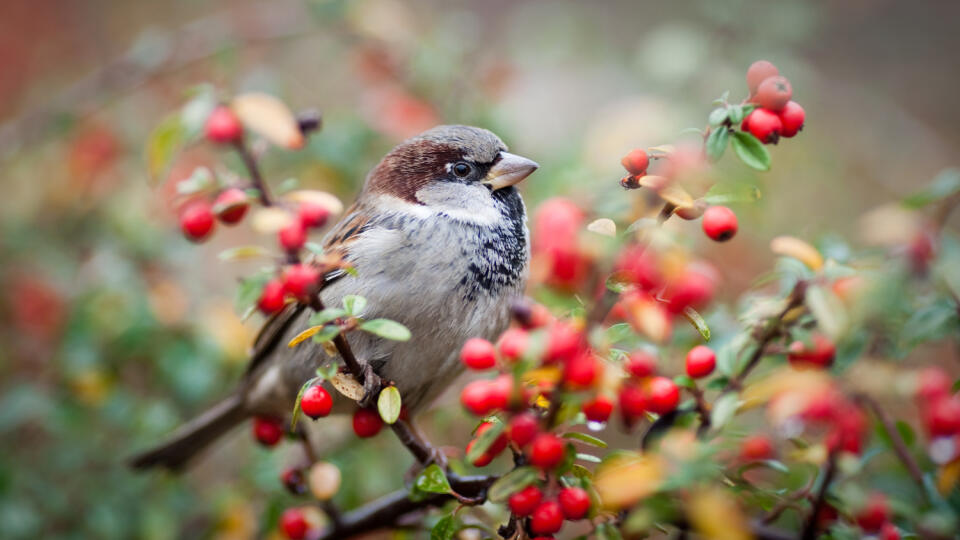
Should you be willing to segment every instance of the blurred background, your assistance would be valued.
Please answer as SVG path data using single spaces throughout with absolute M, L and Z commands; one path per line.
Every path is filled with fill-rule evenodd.
M 743 72 L 756 59 L 773 60 L 793 82 L 794 97 L 807 111 L 807 129 L 774 149 L 773 171 L 760 177 L 728 158 L 720 167 L 728 177 L 760 187 L 761 201 L 739 207 L 741 234 L 721 250 L 701 239 L 700 251 L 722 270 L 724 299 L 733 299 L 773 263 L 766 243 L 777 233 L 816 239 L 832 233 L 857 240 L 857 216 L 872 207 L 915 191 L 945 167 L 959 164 L 960 109 L 954 101 L 960 80 L 960 3 L 853 0 L 838 2 L 691 1 L 657 2 L 316 0 L 131 2 L 111 0 L 3 0 L 0 8 L 0 355 L 0 538 L 54 537 L 239 538 L 268 535 L 278 513 L 289 501 L 277 478 L 283 466 L 299 460 L 298 446 L 264 452 L 242 429 L 212 449 L 185 477 L 130 473 L 123 460 L 227 392 L 241 372 L 259 317 L 243 322 L 233 307 L 234 279 L 253 267 L 219 261 L 217 254 L 254 236 L 246 225 L 223 231 L 199 248 L 185 241 L 177 228 L 172 186 L 199 165 L 237 164 L 203 143 L 182 153 L 160 186 L 148 185 L 143 144 L 161 117 L 182 105 L 190 88 L 208 82 L 227 94 L 257 89 L 282 97 L 293 109 L 318 108 L 324 112 L 324 129 L 300 152 L 272 151 L 262 165 L 274 185 L 288 178 L 351 200 L 367 171 L 397 142 L 439 122 L 476 124 L 494 130 L 517 152 L 543 165 L 523 188 L 529 208 L 551 195 L 567 194 L 603 215 L 622 216 L 630 203 L 619 187 L 620 157 L 629 148 L 673 142 L 686 127 L 702 127 L 712 101 L 726 89 L 737 102 L 746 94 Z M 339 502 L 347 508 L 400 485 L 403 468 L 382 458 L 403 452 L 389 435 L 361 444 L 346 440 L 330 458 L 345 472 Z M 427 430 L 462 448 L 472 426 L 456 405 L 427 415 Z M 331 446 L 337 446 L 338 430 L 331 421 Z M 697 222 L 671 224 L 695 232 Z

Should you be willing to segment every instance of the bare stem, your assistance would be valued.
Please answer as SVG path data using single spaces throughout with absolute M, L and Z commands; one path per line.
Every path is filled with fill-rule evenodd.
M 272 206 L 273 202 L 267 189 L 266 184 L 262 176 L 255 158 L 248 147 L 245 140 L 241 140 L 234 143 L 235 148 L 239 154 L 251 178 L 251 182 L 258 193 L 261 204 L 266 207 Z
M 821 510 L 825 504 L 825 499 L 831 483 L 836 472 L 836 461 L 837 457 L 836 452 L 830 452 L 823 470 L 821 484 L 815 497 L 811 512 L 807 519 L 800 540 L 813 540 L 816 536 L 818 523 L 818 518 Z

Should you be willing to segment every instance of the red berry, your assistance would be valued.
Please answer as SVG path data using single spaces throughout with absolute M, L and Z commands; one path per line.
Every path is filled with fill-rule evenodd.
M 180 214 L 180 223 L 181 229 L 186 238 L 195 242 L 200 242 L 204 240 L 212 233 L 215 224 L 214 217 L 210 204 L 205 201 L 195 201 L 186 206 Z
M 508 441 L 506 433 L 501 433 L 493 443 L 491 443 L 486 452 L 494 456 L 498 455 L 507 447 Z M 478 438 L 482 436 L 484 432 L 492 428 L 493 424 L 490 422 L 484 422 L 476 429 L 475 436 Z
M 325 225 L 330 215 L 330 211 L 326 207 L 316 203 L 310 202 L 304 202 L 299 205 L 298 210 L 298 215 L 301 225 L 305 228 L 319 228 Z
M 473 460 L 472 463 L 475 467 L 485 467 L 491 463 L 495 456 L 491 452 L 487 451 L 482 454 L 478 457 Z M 469 442 L 466 447 L 466 454 L 470 454 L 472 448 L 477 441 L 474 439 Z
M 619 396 L 619 402 L 621 410 L 624 416 L 629 419 L 638 418 L 642 416 L 647 410 L 647 396 L 640 387 L 628 383 L 621 388 Z
M 284 274 L 284 287 L 286 292 L 292 296 L 301 300 L 306 301 L 312 293 L 316 291 L 320 275 L 317 269 L 309 265 L 303 264 L 297 264 L 289 267 Z
M 828 368 L 833 362 L 835 355 L 835 347 L 831 340 L 822 334 L 813 334 L 811 347 L 799 340 L 792 342 L 788 349 L 788 360 L 792 365 L 799 366 L 811 366 L 823 368 Z
M 492 410 L 503 410 L 508 408 L 513 393 L 514 385 L 513 377 L 509 375 L 501 375 L 492 381 L 488 381 L 488 403 Z
M 640 148 L 632 150 L 621 159 L 621 163 L 626 170 L 632 175 L 637 175 L 637 176 L 645 174 L 649 164 L 649 158 L 647 152 Z
M 304 414 L 314 419 L 327 416 L 331 411 L 333 404 L 332 398 L 328 391 L 318 384 L 307 389 L 301 398 L 300 406 Z
M 284 511 L 280 518 L 280 526 L 284 534 L 291 540 L 301 540 L 306 537 L 309 526 L 303 512 L 298 508 L 291 508 Z
M 558 497 L 558 501 L 564 516 L 567 520 L 579 520 L 586 516 L 589 510 L 591 501 L 587 492 L 579 487 L 563 488 L 559 493 Z
M 533 512 L 530 522 L 530 528 L 533 533 L 540 535 L 547 535 L 555 533 L 561 529 L 563 521 L 563 515 L 559 503 L 555 501 L 544 501 Z
M 561 321 L 551 326 L 548 333 L 548 342 L 544 360 L 545 363 L 554 363 L 560 361 L 567 361 L 575 355 L 580 352 L 584 345 L 583 334 L 569 323 Z
M 303 247 L 307 239 L 307 235 L 306 230 L 302 223 L 298 221 L 294 221 L 281 229 L 278 233 L 278 240 L 281 246 L 288 252 L 297 252 Z
M 463 346 L 460 354 L 460 358 L 464 365 L 469 368 L 475 370 L 485 370 L 493 368 L 496 363 L 496 351 L 493 344 L 486 340 L 481 338 L 470 338 Z
M 789 101 L 782 110 L 778 113 L 782 124 L 781 136 L 788 138 L 795 136 L 803 127 L 805 119 L 805 111 L 799 104 L 794 101 Z
M 529 454 L 530 463 L 544 470 L 552 469 L 561 463 L 565 456 L 565 445 L 561 439 L 552 433 L 541 433 L 535 437 L 530 447 Z
M 668 310 L 673 313 L 682 313 L 687 306 L 696 309 L 700 309 L 711 301 L 714 294 L 716 278 L 705 268 L 687 269 L 679 278 L 671 282 L 663 292 L 663 297 L 668 303 Z
M 516 416 L 510 421 L 508 428 L 508 437 L 519 447 L 524 447 L 534 439 L 539 432 L 539 423 L 536 417 L 530 413 L 524 413 Z
M 760 84 L 768 78 L 779 75 L 779 70 L 771 62 L 764 60 L 759 60 L 750 65 L 747 71 L 746 78 L 748 88 L 751 96 L 755 94 Z
M 358 408 L 355 412 L 353 418 L 353 428 L 356 435 L 361 438 L 367 438 L 372 437 L 379 433 L 383 426 L 383 421 L 378 412 L 372 409 Z
M 607 397 L 603 395 L 598 395 L 592 400 L 584 403 L 582 408 L 585 415 L 588 420 L 594 422 L 606 422 L 612 413 L 614 405 L 612 401 Z
M 707 236 L 713 240 L 723 242 L 733 238 L 738 229 L 738 224 L 736 216 L 734 212 L 728 208 L 723 206 L 710 206 L 704 213 L 702 223 L 702 227 Z
M 897 528 L 894 524 L 890 522 L 886 522 L 882 527 L 880 531 L 880 540 L 900 540 L 901 536 Z
M 757 88 L 757 91 L 751 100 L 763 108 L 775 112 L 779 112 L 785 107 L 792 97 L 792 88 L 788 79 L 782 76 L 773 76 L 763 80 Z
M 890 509 L 886 497 L 881 493 L 874 493 L 870 495 L 866 504 L 856 516 L 857 523 L 864 531 L 871 532 L 879 531 L 890 518 Z
M 621 252 L 615 265 L 615 269 L 618 275 L 648 291 L 656 288 L 662 285 L 663 279 L 655 257 L 650 251 L 643 246 L 629 246 Z
M 939 398 L 949 395 L 953 383 L 948 374 L 941 367 L 928 367 L 921 370 L 917 377 L 917 381 L 916 396 L 924 402 L 930 403 Z
M 740 457 L 745 461 L 751 461 L 769 459 L 773 456 L 773 447 L 771 441 L 766 436 L 760 435 L 748 437 L 742 441 L 740 449 Z
M 222 223 L 229 225 L 236 224 L 243 218 L 249 207 L 249 199 L 247 195 L 244 191 L 237 188 L 229 188 L 218 195 L 214 202 L 213 210 Z
M 526 517 L 533 513 L 540 503 L 542 499 L 542 492 L 535 486 L 531 485 L 511 495 L 508 500 L 508 504 L 511 511 L 516 517 Z
M 716 363 L 716 356 L 713 350 L 706 346 L 702 345 L 698 345 L 689 351 L 686 357 L 686 369 L 687 375 L 693 378 L 701 378 L 710 375 L 714 370 Z
M 643 378 L 651 376 L 656 370 L 656 358 L 648 352 L 641 350 L 637 350 L 630 354 L 626 362 L 625 367 L 626 371 L 634 377 Z
M 677 406 L 679 402 L 679 388 L 670 378 L 659 376 L 651 379 L 647 385 L 648 401 L 647 405 L 650 411 L 660 415 L 668 413 L 674 410 Z
M 766 109 L 758 108 L 749 113 L 741 125 L 741 130 L 749 132 L 763 143 L 771 143 L 775 144 L 779 139 L 783 127 L 782 122 L 776 113 Z
M 267 282 L 262 290 L 260 298 L 258 302 L 258 308 L 266 315 L 270 315 L 279 311 L 285 306 L 285 288 L 284 283 L 277 279 L 274 279 Z
M 954 435 L 960 432 L 960 398 L 949 396 L 944 396 L 934 401 L 929 407 L 925 415 L 925 422 L 928 431 L 933 437 Z
M 207 119 L 205 126 L 205 132 L 208 139 L 217 143 L 226 143 L 238 141 L 243 137 L 243 128 L 239 120 L 230 108 L 226 106 L 217 106 L 211 113 Z
M 576 388 L 585 388 L 590 386 L 595 382 L 600 368 L 596 359 L 591 352 L 588 351 L 569 360 L 564 367 L 564 382 L 569 386 Z
M 510 328 L 502 334 L 498 342 L 498 348 L 502 356 L 509 360 L 517 360 L 523 357 L 529 342 L 529 335 L 527 331 L 520 328 Z
M 463 406 L 471 413 L 478 416 L 484 416 L 492 410 L 491 397 L 491 386 L 489 381 L 483 380 L 478 380 L 471 382 L 465 386 L 461 392 L 460 400 Z
M 258 442 L 265 446 L 272 446 L 276 444 L 281 440 L 284 431 L 282 420 L 276 417 L 258 416 L 253 418 L 253 432 L 254 436 Z

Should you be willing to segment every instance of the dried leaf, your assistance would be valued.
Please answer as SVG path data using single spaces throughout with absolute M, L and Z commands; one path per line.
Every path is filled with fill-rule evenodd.
M 350 374 L 339 372 L 329 380 L 337 391 L 351 400 L 358 401 L 363 398 L 365 392 L 363 386 Z
M 611 219 L 605 218 L 601 218 L 594 221 L 587 226 L 587 230 L 594 233 L 604 236 L 612 237 L 616 237 L 616 224 Z
M 246 128 L 259 134 L 277 146 L 292 149 L 297 149 L 303 146 L 305 140 L 294 115 L 284 103 L 272 95 L 254 92 L 238 95 L 231 101 L 231 108 Z
M 603 506 L 614 510 L 629 507 L 641 499 L 655 493 L 660 486 L 666 469 L 666 464 L 658 456 L 648 455 L 625 454 L 606 461 L 599 466 L 595 474 L 594 486 L 598 492 Z
M 284 199 L 294 202 L 301 203 L 305 202 L 319 205 L 327 209 L 331 215 L 337 215 L 343 212 L 343 204 L 337 197 L 327 192 L 316 190 L 296 190 L 288 193 L 283 196 Z
M 716 487 L 705 487 L 694 492 L 690 498 L 688 505 L 687 512 L 693 526 L 704 538 L 714 540 L 749 540 L 753 538 L 748 527 L 748 522 L 734 499 L 723 489 Z
M 320 332 L 324 327 L 323 325 L 311 327 L 303 331 L 288 342 L 288 347 L 293 348 L 313 336 Z
M 693 197 L 683 188 L 674 182 L 667 185 L 658 191 L 659 196 L 667 202 L 671 203 L 679 209 L 685 209 L 692 208 L 695 202 Z
M 263 234 L 270 234 L 275 233 L 293 223 L 294 217 L 290 212 L 282 208 L 276 207 L 268 207 L 264 208 L 259 208 L 253 213 L 251 221 L 252 228 L 257 232 Z
M 779 255 L 792 257 L 802 262 L 809 268 L 816 271 L 822 268 L 824 263 L 823 258 L 817 249 L 808 243 L 798 238 L 790 236 L 778 236 L 773 239 L 770 244 L 771 251 Z

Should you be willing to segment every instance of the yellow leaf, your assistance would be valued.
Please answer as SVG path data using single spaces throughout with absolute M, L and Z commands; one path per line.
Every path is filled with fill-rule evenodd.
M 616 236 L 616 224 L 611 219 L 605 218 L 601 218 L 592 222 L 587 226 L 587 230 L 603 236 L 614 237 Z
M 749 530 L 747 521 L 741 510 L 734 499 L 724 490 L 718 487 L 705 487 L 693 492 L 688 503 L 687 513 L 695 530 L 699 531 L 703 538 L 714 540 L 749 540 L 753 537 Z
M 337 215 L 343 212 L 343 204 L 337 197 L 327 192 L 316 190 L 295 190 L 284 195 L 284 199 L 296 202 L 305 202 L 315 204 L 325 208 L 329 211 L 331 215 Z
M 754 407 L 765 403 L 775 396 L 788 391 L 805 397 L 818 396 L 831 388 L 832 379 L 828 374 L 822 371 L 810 370 L 796 370 L 785 366 L 768 377 L 747 386 L 741 394 L 742 404 L 741 409 Z
M 522 377 L 524 384 L 528 385 L 537 386 L 544 383 L 555 384 L 560 381 L 562 373 L 560 369 L 556 366 L 545 366 L 524 373 Z
M 641 499 L 650 495 L 657 491 L 662 481 L 666 465 L 661 458 L 651 455 L 626 454 L 612 458 L 596 469 L 594 485 L 598 492 L 603 506 L 608 509 L 615 510 L 631 506 Z
M 672 332 L 672 325 L 669 316 L 660 303 L 654 300 L 643 298 L 638 298 L 626 304 L 629 320 L 635 329 L 657 343 L 663 343 L 669 338 Z
M 661 198 L 677 207 L 677 209 L 686 209 L 693 208 L 695 202 L 693 197 L 683 188 L 674 182 L 663 187 L 658 192 Z
M 816 271 L 822 268 L 824 263 L 822 256 L 812 245 L 798 238 L 790 236 L 778 236 L 771 241 L 770 248 L 775 254 L 792 257 L 799 260 L 811 269 Z
M 259 134 L 277 146 L 296 150 L 304 145 L 304 138 L 295 117 L 285 104 L 277 98 L 268 94 L 254 92 L 237 95 L 231 103 L 231 108 L 246 128 Z
M 952 491 L 960 478 L 960 460 L 954 460 L 940 468 L 937 478 L 937 487 L 941 494 L 946 495 Z
M 321 331 L 325 327 L 322 325 L 311 327 L 303 331 L 289 341 L 288 345 L 289 349 L 295 347 L 304 341 L 315 335 Z
M 268 234 L 275 233 L 293 223 L 294 218 L 292 214 L 283 208 L 275 207 L 267 207 L 265 208 L 259 208 L 252 214 L 251 225 L 255 231 L 262 234 Z

